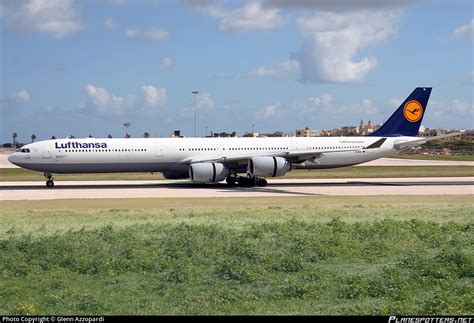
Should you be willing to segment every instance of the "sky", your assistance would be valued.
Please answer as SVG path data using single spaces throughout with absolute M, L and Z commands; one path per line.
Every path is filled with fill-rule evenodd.
M 265 133 L 311 127 L 321 130 L 359 124 L 361 119 L 381 124 L 417 86 L 434 87 L 423 122 L 424 127 L 458 129 L 474 129 L 474 107 L 473 100 L 474 70 L 473 66 L 474 14 L 472 0 L 423 1 L 419 0 L 252 0 L 245 1 L 137 0 L 0 0 L 1 49 L 0 54 L 0 142 L 10 142 L 15 131 L 20 142 L 28 142 L 33 133 L 38 139 L 63 138 L 67 136 L 124 137 L 124 122 L 130 122 L 129 134 L 140 138 L 146 131 L 153 137 L 169 137 L 174 130 L 180 130 L 186 136 L 194 136 L 195 111 L 198 137 L 212 132 L 235 131 L 240 135 L 252 131 Z

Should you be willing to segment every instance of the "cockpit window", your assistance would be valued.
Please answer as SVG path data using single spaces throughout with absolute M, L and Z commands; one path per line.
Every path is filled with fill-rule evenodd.
M 22 149 L 18 149 L 17 152 L 26 153 L 30 153 L 30 149 L 26 148 L 20 148 Z

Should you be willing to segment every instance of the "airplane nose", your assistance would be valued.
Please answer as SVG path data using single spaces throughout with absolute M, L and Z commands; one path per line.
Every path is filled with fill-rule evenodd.
M 16 157 L 16 153 L 15 153 L 11 155 L 7 158 L 10 163 L 15 164 Z

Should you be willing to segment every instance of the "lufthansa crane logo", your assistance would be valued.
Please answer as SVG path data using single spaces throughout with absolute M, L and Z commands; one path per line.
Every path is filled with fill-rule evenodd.
M 403 112 L 406 119 L 410 122 L 416 122 L 420 120 L 423 115 L 423 108 L 421 104 L 417 101 L 415 100 L 411 100 L 413 101 L 410 101 L 405 104 Z

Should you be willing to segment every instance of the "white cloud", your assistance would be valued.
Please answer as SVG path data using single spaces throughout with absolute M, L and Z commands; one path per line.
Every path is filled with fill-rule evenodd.
M 471 120 L 471 127 L 472 125 L 472 120 L 474 113 L 474 103 L 457 99 L 453 99 L 449 102 L 443 102 L 434 100 L 429 102 L 427 117 L 436 119 L 441 120 L 447 120 L 455 118 L 461 118 Z
M 463 115 L 472 117 L 474 114 L 474 103 L 472 102 L 468 102 L 456 99 L 453 99 L 448 106 L 449 110 L 454 113 L 458 115 Z
M 162 61 L 160 62 L 159 67 L 158 65 L 159 70 L 164 70 L 170 68 L 172 64 L 172 60 L 171 57 L 164 57 Z
M 284 61 L 280 62 L 276 68 L 269 68 L 261 66 L 249 72 L 248 75 L 254 77 L 278 77 L 287 75 L 299 69 L 299 61 L 289 59 Z
M 379 11 L 359 11 L 352 13 L 336 13 L 324 12 L 312 17 L 297 18 L 298 27 L 303 38 L 303 43 L 301 49 L 292 55 L 295 60 L 299 61 L 301 68 L 301 81 L 315 83 L 322 82 L 358 82 L 364 80 L 369 71 L 377 65 L 377 59 L 373 57 L 364 57 L 357 61 L 354 58 L 360 50 L 377 44 L 385 40 L 395 33 L 402 16 L 400 11 L 383 12 Z
M 265 106 L 261 109 L 259 110 L 255 113 L 255 117 L 258 119 L 262 119 L 266 120 L 276 116 L 281 113 L 280 105 L 281 104 L 278 103 L 274 104 L 270 104 Z
M 96 112 L 102 114 L 114 114 L 118 115 L 139 110 L 144 112 L 148 111 L 152 108 L 165 105 L 167 101 L 166 88 L 157 88 L 151 85 L 145 85 L 141 87 L 144 96 L 142 100 L 137 100 L 134 95 L 118 96 L 110 93 L 105 88 L 96 86 L 91 84 L 89 84 L 83 87 L 86 98 L 86 103 L 80 108 L 85 111 Z
M 200 95 L 199 93 L 196 99 L 197 109 L 200 110 L 209 110 L 214 108 L 215 106 L 215 102 L 210 95 L 211 94 L 205 93 L 201 93 Z
M 468 40 L 474 40 L 474 19 L 471 19 L 471 22 L 456 29 L 453 34 L 457 38 L 464 38 Z
M 357 103 L 349 106 L 351 113 L 355 114 L 366 115 L 372 115 L 377 113 L 378 111 L 371 100 L 369 99 L 363 98 L 365 99 L 362 99 L 361 103 Z
M 218 0 L 203 0 L 199 1 L 191 0 L 182 0 L 181 2 L 189 6 L 203 14 L 212 17 L 221 19 L 219 30 L 230 32 L 241 32 L 261 30 L 270 30 L 282 25 L 287 21 L 279 15 L 279 9 L 275 8 L 263 8 L 260 1 L 256 0 L 249 0 L 242 6 L 234 10 L 226 10 Z
M 18 2 L 21 6 L 8 9 L 7 23 L 10 27 L 19 32 L 36 31 L 49 34 L 56 38 L 63 38 L 82 29 L 82 23 L 80 19 L 78 11 L 74 6 L 72 0 L 30 0 Z
M 89 109 L 101 113 L 106 113 L 121 114 L 127 111 L 132 109 L 134 105 L 134 97 L 130 95 L 126 97 L 122 97 L 111 94 L 104 88 L 89 84 L 84 87 L 84 92 L 86 96 L 86 103 L 84 107 L 85 109 Z
M 130 29 L 126 30 L 125 35 L 126 38 L 128 39 L 140 41 L 160 41 L 168 37 L 169 34 L 167 30 L 154 28 L 152 29 Z
M 364 117 L 364 118 L 376 116 L 379 112 L 377 108 L 371 100 L 366 98 L 361 99 L 361 101 L 356 103 L 340 103 L 331 95 L 327 93 L 323 93 L 317 96 L 308 98 L 308 101 L 301 103 L 294 103 L 290 105 L 293 111 L 296 111 L 300 115 L 306 116 L 308 120 L 314 119 L 315 120 L 321 119 L 334 121 L 342 115 L 349 119 Z
M 117 24 L 110 16 L 109 18 L 105 20 L 104 25 L 105 28 L 111 30 L 109 29 L 113 29 L 117 28 Z
M 264 67 L 265 66 L 261 66 L 249 72 L 249 76 L 256 77 L 274 77 L 278 74 L 276 69 Z
M 388 107 L 391 109 L 395 109 L 399 107 L 404 100 L 401 98 L 391 98 L 386 102 Z
M 333 101 L 333 97 L 330 94 L 324 93 L 318 96 L 309 98 L 309 100 L 311 104 L 311 106 L 317 108 L 322 107 L 326 107 L 331 105 Z
M 285 23 L 285 19 L 279 15 L 279 10 L 274 8 L 264 9 L 258 1 L 249 1 L 241 7 L 227 14 L 222 20 L 219 26 L 219 30 L 226 31 L 232 31 L 239 32 L 261 30 L 268 30 L 273 29 L 282 25 Z
M 356 10 L 361 9 L 393 7 L 416 2 L 420 0 L 264 0 L 263 5 L 271 7 L 278 7 L 288 9 L 295 9 L 318 10 L 328 11 L 349 10 Z
M 15 99 L 20 102 L 28 102 L 30 99 L 30 95 L 27 90 L 24 89 L 20 91 L 15 95 Z
M 146 85 L 141 87 L 145 95 L 145 107 L 148 108 L 160 106 L 162 106 L 166 103 L 167 99 L 166 90 L 165 88 L 156 88 L 151 85 Z
M 213 99 L 209 93 L 201 92 L 203 93 L 199 93 L 196 97 L 196 111 L 198 111 L 205 114 L 211 111 L 215 108 L 216 104 L 214 99 Z M 192 103 L 192 104 L 185 108 L 180 111 L 180 117 L 183 118 L 188 118 L 192 116 L 194 117 L 195 106 L 194 97 Z
M 198 1 L 194 0 L 182 0 L 181 2 L 193 8 L 203 14 L 209 16 L 217 18 L 222 18 L 228 15 L 228 11 L 227 11 L 223 8 L 218 0 L 202 0 Z

